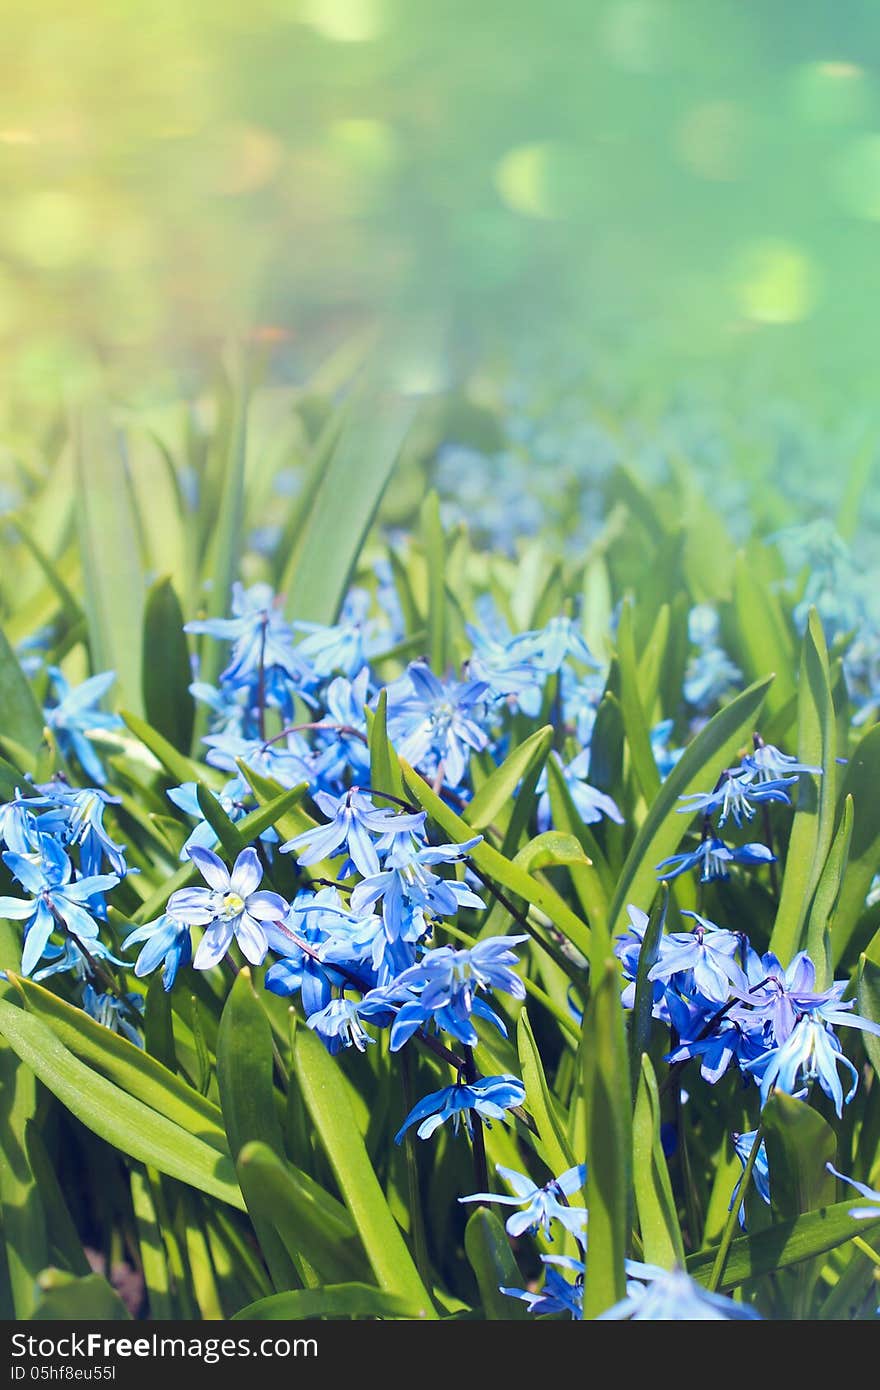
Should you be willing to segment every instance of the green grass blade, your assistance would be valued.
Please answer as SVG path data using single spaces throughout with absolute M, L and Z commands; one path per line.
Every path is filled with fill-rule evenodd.
M 661 1143 L 661 1103 L 655 1073 L 649 1057 L 643 1052 L 633 1122 L 633 1164 L 634 1188 L 645 1261 L 667 1269 L 684 1266 L 685 1256 L 683 1241 L 665 1155 Z

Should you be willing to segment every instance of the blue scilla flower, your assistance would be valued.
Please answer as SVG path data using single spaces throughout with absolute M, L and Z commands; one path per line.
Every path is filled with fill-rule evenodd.
M 834 1105 L 838 1118 L 842 1117 L 843 1108 L 853 1097 L 858 1086 L 858 1072 L 844 1053 L 832 1028 L 818 1013 L 804 1015 L 798 1022 L 785 1042 L 768 1050 L 752 1062 L 746 1064 L 744 1070 L 754 1074 L 760 1085 L 762 1105 L 766 1102 L 775 1087 L 792 1095 L 800 1083 L 816 1080 Z M 880 1026 L 853 1014 L 845 1022 L 876 1034 L 880 1034 Z M 844 1094 L 838 1067 L 843 1067 L 851 1079 L 850 1089 Z
M 365 878 L 351 891 L 351 910 L 358 916 L 381 900 L 383 920 L 389 940 L 417 940 L 426 934 L 433 918 L 454 916 L 462 907 L 484 908 L 486 904 L 462 881 L 444 879 L 433 873 L 432 868 L 441 864 L 460 862 L 483 837 L 477 836 L 460 844 L 423 846 L 409 832 L 388 837 L 387 849 L 382 843 L 384 866 L 380 873 Z
M 92 676 L 77 687 L 72 687 L 58 667 L 49 667 L 52 704 L 44 709 L 43 713 L 46 724 L 53 732 L 64 756 L 74 755 L 91 781 L 102 786 L 106 780 L 104 768 L 88 737 L 93 732 L 120 728 L 123 721 L 117 716 L 102 711 L 97 707 L 115 681 L 115 672 L 105 672 Z
M 747 981 L 743 968 L 735 958 L 742 950 L 742 940 L 737 934 L 720 928 L 710 921 L 692 912 L 684 912 L 685 916 L 693 917 L 697 925 L 692 932 L 670 934 L 664 937 L 659 959 L 648 973 L 650 981 L 668 981 L 676 977 L 687 977 L 681 983 L 687 993 L 695 989 L 716 1006 L 728 1002 L 732 983 L 745 990 Z
M 805 764 L 798 761 L 796 757 L 782 753 L 777 747 L 771 744 L 761 742 L 745 761 L 750 768 L 754 768 L 756 780 L 769 782 L 799 774 L 822 775 L 822 767 Z
M 327 819 L 326 824 L 312 826 L 280 845 L 281 853 L 301 850 L 297 861 L 300 865 L 309 866 L 346 851 L 354 867 L 365 877 L 379 874 L 381 868 L 373 837 L 379 837 L 390 832 L 422 832 L 426 813 L 396 815 L 389 807 L 378 808 L 369 795 L 354 787 L 337 797 L 325 792 L 317 792 L 313 800 Z
M 601 664 L 596 661 L 584 638 L 572 619 L 567 616 L 557 616 L 550 620 L 544 628 L 525 633 L 517 637 L 511 644 L 512 652 L 522 658 L 527 658 L 536 662 L 540 669 L 549 674 L 558 672 L 568 657 L 591 667 L 597 667 Z
M 521 1081 L 512 1075 L 502 1074 L 483 1078 L 468 1085 L 460 1081 L 425 1097 L 412 1109 L 395 1137 L 395 1143 L 399 1144 L 411 1126 L 418 1123 L 418 1136 L 423 1139 L 429 1138 L 439 1126 L 452 1117 L 454 1132 L 458 1132 L 462 1116 L 469 1135 L 473 1135 L 473 1123 L 470 1111 L 474 1111 L 486 1122 L 503 1118 L 506 1110 L 524 1104 L 525 1089 Z
M 802 950 L 785 969 L 771 951 L 760 957 L 751 952 L 746 967 L 749 988 L 746 993 L 733 989 L 740 1001 L 733 1013 L 747 1026 L 777 1045 L 786 1042 L 803 1013 L 824 1009 L 848 1011 L 853 1004 L 841 1004 L 840 997 L 846 987 L 846 982 L 838 982 L 825 991 L 815 991 L 816 972 L 814 964 L 806 952 Z M 841 1021 L 836 1016 L 827 1022 Z
M 313 754 L 298 734 L 286 733 L 284 738 L 267 742 L 259 738 L 243 738 L 231 733 L 207 735 L 203 741 L 209 750 L 205 760 L 212 766 L 232 774 L 238 774 L 240 761 L 262 776 L 273 779 L 286 790 L 302 783 L 311 786 L 314 779 Z
M 86 980 L 92 975 L 95 961 L 107 961 L 126 969 L 129 963 L 115 956 L 99 937 L 88 939 L 88 956 L 74 937 L 67 936 L 62 944 L 49 943 L 45 949 L 41 959 L 46 963 L 33 972 L 32 977 L 37 983 L 58 973 L 69 973 L 78 980 Z
M 731 815 L 737 827 L 753 818 L 757 806 L 771 802 L 791 803 L 788 787 L 797 780 L 794 776 L 777 779 L 761 779 L 755 770 L 749 767 L 747 758 L 743 769 L 737 772 L 728 772 L 723 775 L 718 787 L 711 792 L 690 794 L 679 798 L 684 804 L 678 808 L 680 814 L 692 814 L 696 812 L 718 815 L 717 825 L 721 829 Z
M 674 727 L 674 720 L 665 718 L 650 729 L 650 741 L 652 751 L 658 772 L 664 781 L 683 755 L 685 749 L 679 748 L 670 748 L 669 743 Z
M 683 688 L 684 699 L 697 709 L 704 710 L 715 704 L 742 681 L 742 672 L 720 647 L 706 647 L 690 657 L 686 670 Z
M 583 1310 L 584 1262 L 573 1257 L 541 1255 L 545 1268 L 544 1285 L 538 1291 L 522 1290 L 499 1286 L 500 1292 L 525 1302 L 528 1306 L 528 1311 L 536 1316 L 555 1314 L 568 1314 L 572 1320 L 582 1320 Z M 566 1279 L 564 1269 L 574 1273 L 574 1279 Z
M 179 969 L 192 963 L 192 945 L 190 925 L 178 920 L 170 913 L 164 913 L 158 919 L 138 927 L 127 936 L 121 945 L 124 951 L 136 944 L 144 943 L 134 966 L 134 973 L 139 978 L 149 975 L 163 963 L 163 987 L 167 992 L 173 988 Z
M 99 928 L 94 916 L 93 898 L 119 885 L 118 875 L 91 875 L 73 881 L 73 866 L 63 849 L 54 841 L 47 838 L 42 841 L 40 855 L 30 857 L 7 851 L 2 856 L 13 875 L 33 897 L 25 900 L 0 896 L 0 917 L 24 921 L 25 933 L 21 967 L 23 975 L 29 975 L 43 955 L 55 926 L 63 925 L 73 936 L 86 940 L 97 939 Z
M 771 1205 L 770 1176 L 765 1142 L 761 1140 L 752 1170 L 752 1180 L 759 1196 L 767 1205 Z M 745 1171 L 752 1153 L 757 1135 L 757 1129 L 734 1135 L 734 1150 Z M 742 1176 L 734 1188 L 729 1207 L 733 1206 L 738 1197 L 742 1182 Z M 738 1218 L 741 1227 L 745 1228 L 745 1203 L 740 1203 Z
M 488 736 L 481 722 L 489 689 L 485 681 L 473 680 L 463 682 L 439 679 L 425 662 L 412 662 L 405 676 L 388 687 L 388 734 L 401 755 L 421 771 L 433 776 L 442 766 L 445 783 L 452 788 L 459 787 L 466 773 L 471 749 L 481 751 L 488 744 Z
M 506 1027 L 497 1014 L 476 997 L 476 990 L 499 989 L 517 999 L 525 999 L 525 986 L 513 968 L 518 962 L 513 947 L 527 940 L 526 936 L 485 938 L 470 949 L 440 948 L 426 952 L 417 963 L 401 973 L 394 982 L 397 987 L 415 995 L 400 1007 L 391 1030 L 390 1049 L 397 1051 L 417 1029 L 432 1021 L 469 1046 L 475 1046 L 478 1040 L 471 1018 L 472 1012 L 490 1021 L 506 1036 Z
M 753 1307 L 707 1290 L 680 1269 L 666 1270 L 650 1265 L 627 1261 L 627 1297 L 599 1316 L 602 1320 L 753 1320 L 761 1317 Z
M 352 589 L 346 597 L 338 624 L 330 626 L 300 620 L 293 624 L 296 631 L 309 634 L 296 646 L 297 657 L 306 660 L 316 675 L 323 679 L 338 673 L 351 678 L 365 666 L 367 657 L 366 644 L 371 628 L 368 618 L 370 602 L 369 594 L 364 589 Z
M 189 856 L 210 887 L 181 888 L 170 896 L 167 908 L 168 914 L 182 924 L 206 927 L 193 962 L 195 969 L 209 969 L 226 955 L 235 937 L 247 961 L 255 965 L 261 964 L 269 947 L 264 922 L 285 918 L 288 910 L 288 903 L 276 893 L 257 890 L 263 875 L 256 851 L 249 846 L 238 855 L 231 873 L 219 857 L 210 851 L 193 846 Z
M 18 789 L 15 799 L 0 806 L 0 839 L 10 851 L 20 854 L 29 854 L 37 848 L 40 832 L 35 810 L 30 804 L 33 798 L 25 798 Z
M 291 629 L 283 617 L 279 599 L 268 584 L 258 583 L 247 589 L 237 581 L 232 587 L 231 618 L 216 618 L 192 621 L 186 624 L 184 630 L 189 633 L 206 635 L 234 643 L 231 658 L 220 680 L 234 687 L 244 685 L 257 678 L 261 667 L 265 676 L 275 667 L 292 679 L 303 679 L 303 666 L 294 651 Z
M 307 1026 L 317 1032 L 331 1054 L 335 1054 L 344 1048 L 353 1046 L 359 1051 L 365 1051 L 367 1045 L 376 1042 L 362 1026 L 361 1019 L 363 1012 L 362 1002 L 344 998 L 331 999 L 324 1008 L 309 1015 L 307 1019 Z
M 458 1198 L 459 1202 L 488 1201 L 523 1208 L 508 1217 L 505 1226 L 509 1235 L 516 1237 L 528 1232 L 534 1234 L 540 1229 L 551 1240 L 551 1222 L 557 1220 L 568 1230 L 579 1237 L 583 1236 L 587 1223 L 586 1208 L 569 1205 L 567 1199 L 583 1188 L 586 1178 L 586 1165 L 577 1165 L 543 1186 L 536 1185 L 529 1177 L 509 1168 L 496 1164 L 496 1171 L 512 1189 L 513 1195 L 480 1193 Z
M 547 671 L 538 666 L 535 658 L 517 649 L 517 639 L 487 632 L 469 624 L 466 629 L 473 648 L 467 667 L 469 675 L 479 681 L 484 682 L 491 697 L 496 700 L 504 699 L 534 719 L 539 713 Z
M 840 1172 L 829 1163 L 825 1164 L 829 1172 L 845 1183 L 853 1187 L 873 1205 L 866 1206 L 859 1206 L 849 1210 L 849 1215 L 854 1218 L 867 1220 L 880 1219 L 880 1190 L 876 1190 Z
M 742 1064 L 757 1057 L 763 1050 L 762 1043 L 727 1012 L 723 1012 L 716 1000 L 710 1000 L 698 992 L 682 997 L 668 989 L 666 999 L 669 1019 L 680 1039 L 679 1044 L 664 1056 L 664 1060 L 673 1065 L 699 1056 L 702 1079 L 713 1086 L 725 1074 L 732 1063 Z
M 568 765 L 564 764 L 555 751 L 550 754 L 557 762 L 579 815 L 586 824 L 593 824 L 605 817 L 618 824 L 623 824 L 624 818 L 612 797 L 589 785 L 586 780 L 589 772 L 590 751 L 584 748 Z M 551 823 L 551 807 L 549 793 L 547 789 L 548 779 L 545 768 L 537 785 L 541 794 L 538 805 L 538 828 L 545 831 Z
M 324 695 L 325 712 L 318 724 L 318 732 L 323 724 L 327 726 L 327 734 L 319 740 L 320 754 L 315 763 L 315 774 L 323 786 L 332 786 L 351 778 L 356 782 L 369 780 L 370 763 L 365 710 L 370 694 L 369 668 L 364 666 L 353 681 L 339 675 L 330 682 Z
M 129 993 L 120 997 L 108 992 L 99 994 L 91 984 L 86 984 L 83 990 L 82 1003 L 83 1010 L 91 1017 L 111 1031 L 120 1033 L 138 1047 L 143 1047 L 143 1042 L 135 1021 L 142 1016 L 143 996 L 137 993 Z
M 776 857 L 767 846 L 757 842 L 731 847 L 715 835 L 710 834 L 703 838 L 696 849 L 667 857 L 655 866 L 658 877 L 672 879 L 692 869 L 698 869 L 701 883 L 718 879 L 728 879 L 730 864 L 763 864 L 774 862 Z
M 114 841 L 104 825 L 103 820 L 107 806 L 121 804 L 121 797 L 111 796 L 99 788 L 76 788 L 58 780 L 37 786 L 40 795 L 32 798 L 30 805 L 51 808 L 40 815 L 37 826 L 39 833 L 56 835 L 65 845 L 79 847 L 81 868 L 85 875 L 99 873 L 106 862 L 110 869 L 122 878 L 127 872 L 125 846 Z

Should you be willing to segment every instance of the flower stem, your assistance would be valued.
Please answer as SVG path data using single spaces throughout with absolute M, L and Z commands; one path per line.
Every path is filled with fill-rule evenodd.
M 489 1191 L 488 1169 L 482 1118 L 474 1111 L 472 1117 L 472 1148 L 476 1186 L 479 1191 Z M 466 1084 L 473 1085 L 477 1080 L 477 1071 L 472 1048 L 464 1046 L 464 1073 Z

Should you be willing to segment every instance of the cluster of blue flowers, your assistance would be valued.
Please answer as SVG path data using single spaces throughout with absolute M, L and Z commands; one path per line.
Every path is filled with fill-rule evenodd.
M 757 865 L 774 863 L 776 858 L 769 844 L 755 841 L 737 845 L 728 845 L 718 833 L 730 819 L 738 829 L 751 822 L 758 807 L 766 807 L 771 803 L 791 804 L 790 789 L 802 774 L 821 775 L 821 768 L 801 763 L 755 735 L 753 752 L 745 756 L 737 768 L 724 769 L 713 791 L 683 796 L 680 813 L 702 816 L 702 827 L 699 843 L 694 849 L 668 857 L 656 865 L 659 878 L 672 879 L 689 870 L 698 871 L 700 882 L 729 878 L 731 864 Z
M 38 980 L 68 970 L 82 986 L 82 1007 L 94 1018 L 136 1040 L 142 1000 L 139 995 L 120 992 L 111 967 L 125 965 L 102 940 L 100 931 L 107 918 L 107 895 L 133 870 L 127 865 L 125 846 L 116 842 L 103 822 L 108 807 L 118 801 L 98 787 L 76 788 L 59 778 L 43 784 L 32 785 L 0 808 L 0 839 L 4 864 L 25 896 L 0 896 L 0 916 L 23 924 L 22 972 Z M 92 751 L 86 743 L 79 760 L 87 762 Z M 83 737 L 70 723 L 67 728 L 73 738 Z
M 762 1106 L 775 1087 L 791 1095 L 804 1096 L 814 1080 L 829 1097 L 839 1117 L 858 1087 L 858 1072 L 843 1051 L 835 1029 L 845 1025 L 880 1035 L 880 1026 L 853 1012 L 853 1000 L 843 1000 L 848 981 L 837 981 L 824 990 L 816 990 L 816 967 L 806 952 L 800 952 L 785 969 L 770 951 L 759 957 L 744 934 L 729 931 L 694 913 L 685 913 L 697 923 L 693 931 L 665 934 L 659 940 L 658 958 L 647 974 L 653 988 L 653 1016 L 668 1026 L 674 1043 L 665 1060 L 675 1065 L 698 1057 L 702 1079 L 715 1085 L 732 1065 L 759 1085 Z M 626 1008 L 634 1004 L 636 974 L 648 918 L 639 908 L 629 906 L 630 929 L 616 940 L 615 949 L 628 982 L 622 998 Z M 754 1136 L 742 1135 L 743 1152 L 747 1158 Z M 847 1077 L 848 1089 L 844 1091 L 841 1068 Z
M 511 1238 L 541 1232 L 552 1242 L 554 1222 L 574 1237 L 584 1257 L 541 1254 L 545 1279 L 539 1290 L 501 1286 L 501 1293 L 525 1302 L 531 1315 L 560 1315 L 582 1320 L 588 1217 L 587 1209 L 568 1201 L 585 1187 L 587 1172 L 585 1165 L 577 1165 L 540 1187 L 525 1175 L 499 1165 L 497 1171 L 512 1190 L 512 1195 L 477 1193 L 458 1199 L 462 1202 L 493 1202 L 520 1208 L 506 1220 L 506 1229 Z M 600 1316 L 609 1320 L 664 1320 L 757 1319 L 760 1315 L 750 1306 L 707 1291 L 680 1269 L 669 1270 L 632 1260 L 626 1260 L 626 1297 Z

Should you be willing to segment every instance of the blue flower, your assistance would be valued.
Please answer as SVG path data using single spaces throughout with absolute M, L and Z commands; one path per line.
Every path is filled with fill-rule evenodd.
M 627 1297 L 599 1316 L 602 1320 L 751 1320 L 761 1318 L 754 1308 L 705 1289 L 681 1269 L 665 1270 L 654 1266 L 628 1261 Z
M 765 1143 L 762 1139 L 752 1170 L 752 1180 L 760 1197 L 767 1205 L 771 1205 L 770 1179 L 768 1162 Z M 757 1129 L 734 1135 L 734 1149 L 745 1170 L 752 1152 L 757 1134 Z M 742 1182 L 742 1176 L 734 1188 L 729 1206 L 732 1207 L 738 1196 Z M 745 1228 L 745 1202 L 739 1206 L 738 1218 L 740 1226 Z
M 754 1061 L 747 1063 L 744 1069 L 756 1075 L 760 1084 L 762 1105 L 766 1103 L 774 1086 L 791 1095 L 797 1088 L 799 1079 L 805 1081 L 818 1080 L 822 1089 L 833 1102 L 838 1117 L 842 1116 L 843 1106 L 851 1100 L 858 1086 L 858 1072 L 843 1052 L 834 1033 L 818 1016 L 805 1014 L 795 1026 L 787 1040 L 779 1046 L 769 1049 Z M 844 1094 L 838 1070 L 840 1065 L 848 1072 L 852 1083 L 848 1093 Z M 874 1024 L 870 1030 L 880 1033 L 880 1029 Z
M 33 858 L 9 852 L 3 854 L 3 859 L 15 877 L 34 897 L 28 900 L 0 896 L 0 916 L 26 922 L 21 968 L 23 975 L 29 975 L 46 950 L 51 934 L 57 925 L 63 925 L 74 936 L 88 940 L 98 937 L 98 925 L 92 914 L 95 910 L 92 899 L 119 884 L 118 875 L 91 875 L 72 882 L 73 868 L 63 849 L 47 837 L 41 845 L 41 853 Z
M 522 1290 L 500 1286 L 500 1292 L 526 1302 L 529 1312 L 537 1316 L 553 1314 L 566 1313 L 574 1320 L 581 1320 L 583 1315 L 584 1262 L 573 1257 L 541 1255 L 545 1268 L 544 1286 L 538 1291 Z M 568 1269 L 575 1274 L 574 1280 L 567 1280 L 561 1269 Z
M 261 964 L 269 946 L 263 923 L 286 917 L 289 905 L 276 893 L 257 891 L 263 873 L 256 851 L 249 846 L 238 855 L 231 873 L 220 859 L 210 851 L 194 847 L 190 851 L 190 857 L 210 888 L 183 888 L 172 894 L 167 907 L 168 914 L 183 924 L 206 927 L 193 962 L 195 969 L 209 969 L 225 956 L 235 937 L 246 959 L 253 965 Z
M 126 937 L 122 944 L 122 949 L 126 950 L 134 944 L 145 943 L 134 966 L 134 973 L 139 978 L 149 975 L 163 961 L 163 986 L 166 991 L 172 990 L 179 968 L 188 966 L 192 960 L 192 946 L 190 926 L 175 919 L 171 913 L 165 913 L 152 922 L 139 926 Z
M 586 1165 L 577 1165 L 543 1186 L 538 1186 L 529 1177 L 497 1164 L 496 1171 L 513 1190 L 513 1196 L 489 1193 L 480 1193 L 458 1198 L 459 1202 L 487 1201 L 524 1208 L 508 1217 L 505 1224 L 508 1234 L 515 1238 L 527 1232 L 534 1234 L 540 1229 L 551 1240 L 550 1228 L 552 1220 L 557 1220 L 568 1230 L 579 1237 L 583 1236 L 587 1223 L 586 1208 L 570 1206 L 565 1199 L 582 1189 L 586 1180 Z
M 406 676 L 388 687 L 388 733 L 401 755 L 421 771 L 434 775 L 442 768 L 445 782 L 451 789 L 460 786 L 468 767 L 469 748 L 479 751 L 486 747 L 488 736 L 479 721 L 489 688 L 484 681 L 472 680 L 464 683 L 453 680 L 442 681 L 431 671 L 426 662 L 410 663 Z
M 504 1117 L 505 1110 L 524 1104 L 525 1089 L 521 1081 L 508 1073 L 484 1078 L 471 1084 L 460 1082 L 442 1089 L 425 1097 L 412 1109 L 395 1137 L 395 1143 L 400 1144 L 405 1134 L 412 1125 L 418 1123 L 418 1136 L 423 1139 L 429 1138 L 439 1126 L 451 1117 L 457 1134 L 462 1116 L 469 1135 L 473 1135 L 473 1123 L 470 1113 L 472 1109 L 487 1122 Z
M 582 635 L 571 618 L 566 616 L 557 616 L 549 621 L 544 628 L 522 634 L 510 644 L 513 654 L 535 661 L 545 673 L 551 674 L 559 671 L 567 657 L 571 657 L 591 667 L 599 666 Z
M 623 824 L 624 818 L 612 797 L 589 785 L 585 780 L 588 774 L 590 754 L 588 749 L 584 749 L 566 767 L 555 751 L 550 754 L 557 762 L 576 808 L 585 824 L 597 823 L 604 816 L 618 824 Z M 538 807 L 538 828 L 545 831 L 551 822 L 550 798 L 547 789 L 547 773 L 545 769 L 538 784 L 538 790 L 542 793 Z
M 534 657 L 517 650 L 517 638 L 502 638 L 482 631 L 468 624 L 466 631 L 473 645 L 473 652 L 468 663 L 468 673 L 474 678 L 485 683 L 487 690 L 494 699 L 506 699 L 533 719 L 539 715 L 546 672 L 538 668 Z
M 690 794 L 679 798 L 685 804 L 679 807 L 679 813 L 690 814 L 701 811 L 706 814 L 720 813 L 717 824 L 720 829 L 731 815 L 738 827 L 754 816 L 756 806 L 770 802 L 791 803 L 787 787 L 796 781 L 795 777 L 759 780 L 756 772 L 745 766 L 744 771 L 723 773 L 718 787 L 711 792 Z
M 659 878 L 672 879 L 691 869 L 699 869 L 701 882 L 729 878 L 729 865 L 733 863 L 748 864 L 760 864 L 774 862 L 776 857 L 765 845 L 756 842 L 730 848 L 717 836 L 707 835 L 695 850 L 667 857 L 655 866 Z
M 796 774 L 805 774 L 822 775 L 822 767 L 800 763 L 794 756 L 785 754 L 773 745 L 761 742 L 746 761 L 756 769 L 756 776 L 760 781 L 770 782 Z
M 307 660 L 318 677 L 325 678 L 338 672 L 351 679 L 364 666 L 366 659 L 365 642 L 371 626 L 368 622 L 369 596 L 363 589 L 352 589 L 346 597 L 338 625 L 331 626 L 303 621 L 294 622 L 295 630 L 309 634 L 296 647 L 297 656 Z
M 358 915 L 381 899 L 385 926 L 390 942 L 401 938 L 415 942 L 427 933 L 432 918 L 453 916 L 463 907 L 483 908 L 485 904 L 466 884 L 457 880 L 445 880 L 430 871 L 430 866 L 460 861 L 482 839 L 479 835 L 461 844 L 420 847 L 411 834 L 393 835 L 385 856 L 383 870 L 364 879 L 353 890 L 350 899 L 352 911 Z
M 337 797 L 321 791 L 315 794 L 315 803 L 328 819 L 327 823 L 310 827 L 280 846 L 281 853 L 304 849 L 297 861 L 300 865 L 309 866 L 336 855 L 345 848 L 355 868 L 365 877 L 380 874 L 380 862 L 372 837 L 381 836 L 390 832 L 421 831 L 426 813 L 396 815 L 390 808 L 377 808 L 369 795 L 354 787 Z
M 143 1042 L 133 1019 L 140 1019 L 143 1003 L 143 996 L 137 993 L 129 993 L 121 997 L 108 993 L 98 993 L 91 984 L 86 984 L 83 989 L 82 1004 L 83 1010 L 108 1030 L 120 1033 L 136 1046 L 143 1047 Z
M 343 1048 L 354 1046 L 362 1052 L 375 1041 L 363 1028 L 360 1021 L 363 1010 L 362 1002 L 341 998 L 330 1000 L 324 1008 L 309 1015 L 306 1025 L 318 1033 L 330 1053 L 335 1054 Z
M 391 1030 L 390 1049 L 396 1051 L 420 1028 L 433 1019 L 437 1027 L 444 1029 L 469 1046 L 477 1045 L 478 1037 L 471 1021 L 471 1014 L 475 1013 L 493 1023 L 506 1036 L 507 1029 L 499 1016 L 480 999 L 475 998 L 475 990 L 490 988 L 499 989 L 518 999 L 525 999 L 525 987 L 512 968 L 518 961 L 510 947 L 527 940 L 527 936 L 486 938 L 470 949 L 461 950 L 445 947 L 426 952 L 418 962 L 399 974 L 393 982 L 394 987 L 417 996 L 406 1000 L 400 1008 Z
M 192 621 L 185 625 L 184 631 L 195 634 L 203 634 L 234 643 L 231 659 L 220 680 L 234 686 L 240 686 L 256 679 L 262 666 L 264 677 L 276 667 L 290 678 L 302 678 L 305 670 L 294 651 L 291 629 L 284 619 L 279 599 L 268 584 L 258 583 L 246 589 L 238 582 L 233 585 L 231 607 L 233 617 Z
M 81 866 L 84 874 L 99 873 L 105 859 L 111 869 L 121 877 L 126 875 L 125 845 L 115 843 L 102 822 L 107 805 L 120 804 L 121 798 L 112 796 L 98 788 L 74 788 L 59 780 L 37 786 L 40 795 L 30 799 L 30 806 L 47 806 L 52 808 L 38 817 L 37 826 L 38 833 L 58 835 L 64 844 L 79 846 Z
M 93 732 L 120 728 L 123 721 L 117 716 L 103 712 L 96 707 L 115 681 L 115 672 L 106 672 L 92 676 L 76 688 L 72 687 L 58 667 L 48 667 L 52 683 L 52 696 L 56 703 L 43 711 L 45 722 L 55 735 L 62 753 L 75 756 L 88 777 L 101 786 L 106 780 L 103 766 L 87 737 Z
M 660 958 L 648 973 L 648 980 L 670 980 L 673 976 L 688 975 L 688 993 L 691 979 L 695 988 L 716 1005 L 727 1003 L 732 983 L 745 989 L 746 979 L 741 966 L 733 959 L 741 948 L 741 938 L 735 933 L 718 928 L 715 924 L 691 912 L 685 912 L 698 923 L 691 933 L 674 933 L 664 937 Z

